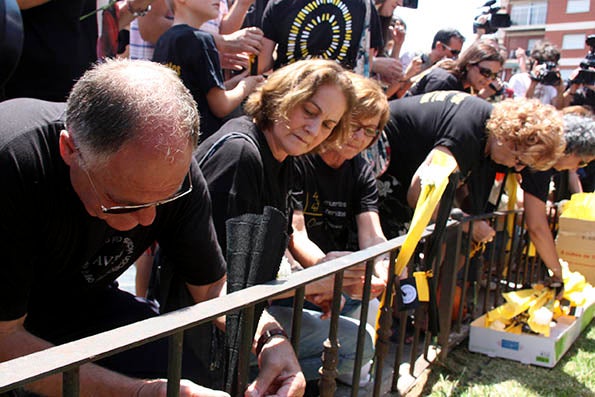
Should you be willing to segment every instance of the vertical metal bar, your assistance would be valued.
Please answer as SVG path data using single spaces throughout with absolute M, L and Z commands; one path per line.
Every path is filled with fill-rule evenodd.
M 338 338 L 338 322 L 341 309 L 341 303 L 343 279 L 343 270 L 335 274 L 333 296 L 331 317 L 330 321 L 329 338 L 323 343 L 324 349 L 322 360 L 322 372 L 320 382 L 320 393 L 321 397 L 333 397 L 336 390 L 336 385 L 338 354 L 339 343 Z
M 247 387 L 249 376 L 249 363 L 250 353 L 254 336 L 255 305 L 251 305 L 243 309 L 240 318 L 244 318 L 244 323 L 241 328 L 242 332 L 239 352 L 237 378 L 237 386 L 236 390 L 240 391 L 244 391 Z
M 384 360 L 387 355 L 390 341 L 392 318 L 392 301 L 394 280 L 399 277 L 395 273 L 395 260 L 397 256 L 397 250 L 393 250 L 390 254 L 389 271 L 390 277 L 388 277 L 387 284 L 385 291 L 386 297 L 382 305 L 379 309 L 379 317 L 375 349 L 375 365 L 374 372 L 375 376 L 373 396 L 378 397 L 381 391 Z
M 363 297 L 361 307 L 360 321 L 358 329 L 358 334 L 355 359 L 352 380 L 352 386 L 351 397 L 357 397 L 359 389 L 359 385 L 361 374 L 362 363 L 366 330 L 371 288 L 371 279 L 374 269 L 374 259 L 370 259 L 366 263 L 364 287 L 363 288 Z
M 63 394 L 62 392 L 63 397 L 78 397 L 80 393 L 79 372 L 80 367 L 76 367 L 71 369 L 63 372 Z
M 403 360 L 404 352 L 404 348 L 406 335 L 407 321 L 408 315 L 407 311 L 399 311 L 399 338 L 396 352 L 393 367 L 393 374 L 391 388 L 392 393 L 398 393 L 398 382 L 400 375 L 400 365 Z M 395 281 L 396 286 L 395 290 L 400 292 L 400 282 L 397 277 Z
M 424 318 L 426 324 L 428 319 L 427 313 L 428 303 L 421 303 L 414 311 L 414 333 L 413 340 L 411 344 L 409 372 L 410 375 L 414 375 L 415 365 L 416 360 L 418 355 L 418 350 L 420 331 L 420 327 L 421 319 Z
M 305 293 L 305 287 L 303 286 L 296 289 L 293 301 L 293 315 L 292 319 L 291 340 L 292 345 L 296 354 L 299 352 L 299 341 L 301 333 L 302 316 L 304 303 Z
M 167 394 L 168 397 L 178 397 L 180 392 L 179 388 L 181 377 L 183 338 L 183 331 L 180 331 L 173 334 L 169 337 L 168 364 L 168 371 Z
M 461 244 L 457 243 L 455 246 L 455 251 L 454 256 L 448 256 L 449 260 L 445 261 L 442 266 L 442 270 L 439 277 L 440 289 L 439 311 L 442 315 L 440 317 L 440 331 L 438 335 L 438 342 L 441 347 L 440 356 L 441 359 L 446 359 L 448 352 L 448 339 L 451 329 L 454 295 L 456 288 L 457 269 L 461 254 L 460 250 Z M 470 249 L 470 243 L 473 226 L 471 222 L 468 231 L 465 243 L 468 253 Z M 462 225 L 459 225 L 457 229 L 456 241 L 460 242 L 462 238 Z M 464 264 L 465 272 L 469 267 L 469 255 L 467 254 L 465 258 Z

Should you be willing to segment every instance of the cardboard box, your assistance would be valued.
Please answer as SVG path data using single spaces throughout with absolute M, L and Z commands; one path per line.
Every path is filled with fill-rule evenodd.
M 555 327 L 551 328 L 550 337 L 545 337 L 541 335 L 517 334 L 485 328 L 485 314 L 472 322 L 469 337 L 469 351 L 482 353 L 492 357 L 500 357 L 538 366 L 553 368 L 576 339 L 592 320 L 595 309 L 595 304 L 591 298 L 591 303 L 577 309 L 577 316 L 568 316 L 560 317 Z
M 556 246 L 559 257 L 568 262 L 570 270 L 579 272 L 584 275 L 587 281 L 595 286 L 595 221 L 590 221 L 572 218 L 566 218 L 562 216 L 559 220 L 559 228 L 556 241 Z

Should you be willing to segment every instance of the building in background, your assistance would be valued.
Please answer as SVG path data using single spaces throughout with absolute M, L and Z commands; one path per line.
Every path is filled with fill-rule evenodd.
M 561 52 L 561 57 L 559 65 L 563 79 L 566 80 L 572 71 L 579 66 L 580 62 L 584 59 L 589 49 L 585 43 L 586 37 L 591 34 L 595 34 L 595 0 L 508 0 L 508 10 L 511 16 L 512 24 L 510 28 L 501 29 L 499 33 L 501 43 L 508 49 L 508 59 L 505 65 L 507 79 L 517 71 L 518 65 L 515 56 L 515 51 L 518 47 L 530 50 L 536 42 L 546 40 L 558 46 Z

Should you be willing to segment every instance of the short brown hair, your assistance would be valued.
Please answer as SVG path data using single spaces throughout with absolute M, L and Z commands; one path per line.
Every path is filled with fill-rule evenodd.
M 262 130 L 270 127 L 281 119 L 287 120 L 289 112 L 296 106 L 311 98 L 322 85 L 336 85 L 344 94 L 347 105 L 347 109 L 325 142 L 331 143 L 344 141 L 350 129 L 350 111 L 353 106 L 355 97 L 353 86 L 344 69 L 335 61 L 319 59 L 310 59 L 308 60 L 301 60 L 285 66 L 272 73 L 267 79 L 265 83 L 249 96 L 244 107 L 246 113 L 254 118 L 256 125 Z

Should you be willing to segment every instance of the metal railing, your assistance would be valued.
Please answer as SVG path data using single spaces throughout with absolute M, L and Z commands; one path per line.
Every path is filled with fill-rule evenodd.
M 432 309 L 431 304 L 422 304 L 413 313 L 399 312 L 395 307 L 381 307 L 375 354 L 373 395 L 400 391 L 399 381 L 403 374 L 399 367 L 405 362 L 409 363 L 409 371 L 412 375 L 420 358 L 429 364 L 435 357 L 430 351 L 445 357 L 453 344 L 460 343 L 471 320 L 500 303 L 500 292 L 519 288 L 543 276 L 543 266 L 538 258 L 528 255 L 527 234 L 523 227 L 522 212 L 498 212 L 447 223 L 446 241 L 439 244 L 441 248 L 431 264 L 423 262 L 434 227 L 428 227 L 423 234 L 417 252 L 408 267 L 410 272 L 420 267 L 432 270 L 439 294 L 436 304 L 439 314 L 439 331 L 435 336 L 428 332 L 424 322 Z M 293 274 L 289 278 L 255 286 L 209 301 L 21 357 L 0 364 L 0 394 L 18 388 L 47 376 L 63 373 L 63 396 L 79 396 L 79 366 L 86 364 L 161 338 L 169 338 L 168 385 L 168 396 L 178 396 L 181 373 L 183 331 L 212 320 L 224 314 L 241 309 L 253 321 L 254 305 L 289 291 L 295 291 L 294 313 L 291 335 L 292 345 L 299 352 L 300 322 L 306 284 L 335 274 L 333 305 L 329 338 L 326 343 L 321 373 L 320 388 L 321 396 L 333 396 L 336 390 L 335 369 L 338 342 L 337 325 L 339 317 L 343 270 L 366 262 L 364 297 L 369 295 L 374 258 L 390 253 L 390 263 L 394 264 L 405 235 L 374 246 Z M 499 233 L 498 248 L 494 244 L 472 260 L 466 253 L 470 251 L 473 222 L 487 218 L 502 231 L 513 229 L 512 235 Z M 369 298 L 363 298 L 351 394 L 357 397 Z M 388 357 L 391 344 L 396 349 L 391 381 L 386 382 L 384 363 Z M 415 330 L 409 349 L 405 348 L 405 326 L 408 317 L 412 317 Z M 393 319 L 400 319 L 399 341 L 395 343 L 390 341 Z M 389 277 L 387 288 L 388 292 L 399 291 L 399 277 Z M 248 370 L 239 371 L 238 390 L 242 390 L 247 383 Z M 248 367 L 248 359 L 240 357 L 240 365 Z M 495 289 L 490 289 L 491 277 L 497 279 Z M 487 284 L 482 287 L 482 276 L 487 278 Z M 464 224 L 468 224 L 468 233 L 463 233 Z M 422 346 L 420 340 L 425 330 L 425 339 Z M 250 324 L 243 329 L 253 329 Z M 555 213 L 551 223 L 556 221 Z

